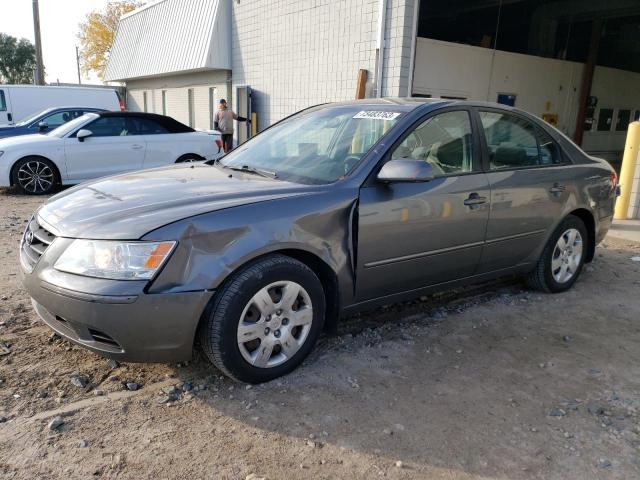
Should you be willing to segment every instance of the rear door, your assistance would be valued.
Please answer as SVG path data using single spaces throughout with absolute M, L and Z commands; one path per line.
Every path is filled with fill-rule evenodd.
M 67 170 L 69 181 L 81 181 L 89 179 L 138 169 L 142 168 L 145 152 L 145 144 L 143 136 L 134 134 L 135 128 L 126 116 L 104 116 L 96 119 L 82 128 L 92 131 L 92 135 L 86 138 L 82 142 L 77 139 L 74 132 L 71 137 L 65 138 L 65 147 Z
M 180 154 L 175 152 L 181 151 L 181 144 L 185 143 L 185 134 L 172 134 L 163 126 L 159 123 L 151 119 L 136 117 L 132 117 L 131 119 L 135 126 L 136 134 L 141 136 L 144 141 L 146 146 L 145 155 L 143 162 L 143 168 L 150 168 L 168 165 L 175 162 Z
M 0 126 L 5 125 L 12 125 L 15 120 L 11 112 L 11 104 L 10 99 L 9 90 L 0 86 Z
M 528 262 L 532 252 L 536 250 L 546 238 L 548 232 L 562 216 L 571 189 L 573 172 L 568 161 L 552 138 L 538 126 L 525 117 L 498 109 L 479 109 L 478 114 L 483 133 L 482 139 L 485 150 L 485 167 L 491 190 L 491 208 L 487 230 L 486 244 L 483 251 L 479 272 L 495 271 Z
M 480 145 L 473 133 L 470 112 L 464 109 L 454 109 L 431 115 L 409 130 L 406 137 L 390 151 L 385 160 L 406 158 L 428 162 L 434 167 L 435 178 L 429 182 L 411 183 L 382 183 L 374 181 L 362 188 L 360 195 L 358 237 L 357 297 L 359 301 L 433 285 L 473 275 L 478 265 L 484 241 L 489 209 L 489 187 L 487 177 L 481 170 Z

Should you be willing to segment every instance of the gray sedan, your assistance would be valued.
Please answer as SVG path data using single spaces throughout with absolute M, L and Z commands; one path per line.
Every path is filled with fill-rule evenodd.
M 24 282 L 39 316 L 56 332 L 100 354 L 125 361 L 178 361 L 190 358 L 197 338 L 207 357 L 227 375 L 245 382 L 264 382 L 290 372 L 308 355 L 323 328 L 333 328 L 341 315 L 511 273 L 525 275 L 533 287 L 548 292 L 563 292 L 572 286 L 611 224 L 617 188 L 616 174 L 607 162 L 588 156 L 561 133 L 526 112 L 494 104 L 440 100 L 383 99 L 323 105 L 304 110 L 272 126 L 219 161 L 179 165 L 104 178 L 79 185 L 51 198 L 32 218 L 21 242 L 21 260 Z

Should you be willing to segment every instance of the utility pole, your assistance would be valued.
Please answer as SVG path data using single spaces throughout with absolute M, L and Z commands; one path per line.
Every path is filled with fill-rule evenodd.
M 78 46 L 75 47 L 76 53 L 77 70 L 78 80 L 78 84 L 81 84 L 80 64 L 79 59 L 79 51 Z
M 42 56 L 42 49 L 40 31 L 39 8 L 38 0 L 32 0 L 33 11 L 34 33 L 35 40 L 36 60 L 36 72 L 35 76 L 36 84 L 40 85 L 44 85 L 44 68 Z

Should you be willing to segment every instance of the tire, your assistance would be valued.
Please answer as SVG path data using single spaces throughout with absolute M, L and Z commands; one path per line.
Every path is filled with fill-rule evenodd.
M 312 349 L 322 329 L 325 315 L 325 297 L 322 285 L 315 273 L 303 263 L 283 255 L 269 255 L 249 264 L 233 274 L 215 295 L 211 308 L 207 310 L 199 334 L 202 349 L 211 362 L 229 377 L 246 383 L 262 383 L 289 373 L 305 359 Z M 246 337 L 239 337 L 243 331 Z
M 558 293 L 566 291 L 571 288 L 579 276 L 583 267 L 588 248 L 587 242 L 589 241 L 586 227 L 583 221 L 575 216 L 569 215 L 559 225 L 549 239 L 535 268 L 527 278 L 530 287 L 550 293 Z M 574 255 L 580 250 L 579 260 Z M 565 271 L 565 276 L 561 273 Z
M 43 195 L 52 193 L 56 185 L 60 180 L 58 169 L 51 161 L 43 157 L 34 156 L 30 156 L 21 159 L 12 167 L 12 182 L 24 193 L 30 195 Z
M 196 154 L 185 154 L 178 158 L 175 163 L 186 163 L 205 160 L 202 157 Z

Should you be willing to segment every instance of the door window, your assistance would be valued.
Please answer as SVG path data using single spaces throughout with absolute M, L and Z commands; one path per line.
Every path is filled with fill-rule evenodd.
M 401 144 L 396 147 L 391 156 L 391 160 L 408 159 L 424 161 L 431 164 L 435 176 L 439 176 L 469 172 L 473 170 L 473 146 L 471 125 L 468 111 L 453 111 L 440 114 L 428 119 L 412 131 Z
M 77 118 L 82 115 L 82 111 L 64 111 L 58 112 L 45 117 L 40 121 L 47 123 L 49 129 L 51 130 L 56 128 L 64 124 L 73 119 Z
M 540 161 L 535 128 L 531 123 L 519 117 L 504 113 L 481 111 L 480 116 L 490 158 L 490 169 L 494 170 L 527 167 L 539 165 Z
M 6 106 L 5 95 L 3 90 L 0 90 L 0 111 L 6 111 Z
M 167 129 L 157 122 L 149 119 L 143 118 L 135 118 L 135 117 L 131 119 L 133 124 L 135 127 L 135 134 L 144 135 L 164 134 L 169 133 Z
M 132 134 L 126 118 L 122 117 L 110 116 L 112 117 L 101 117 L 89 124 L 86 128 L 92 132 L 92 137 L 128 136 Z
M 546 165 L 561 164 L 564 162 L 562 154 L 558 146 L 548 133 L 538 129 L 538 141 L 540 153 L 540 165 Z

